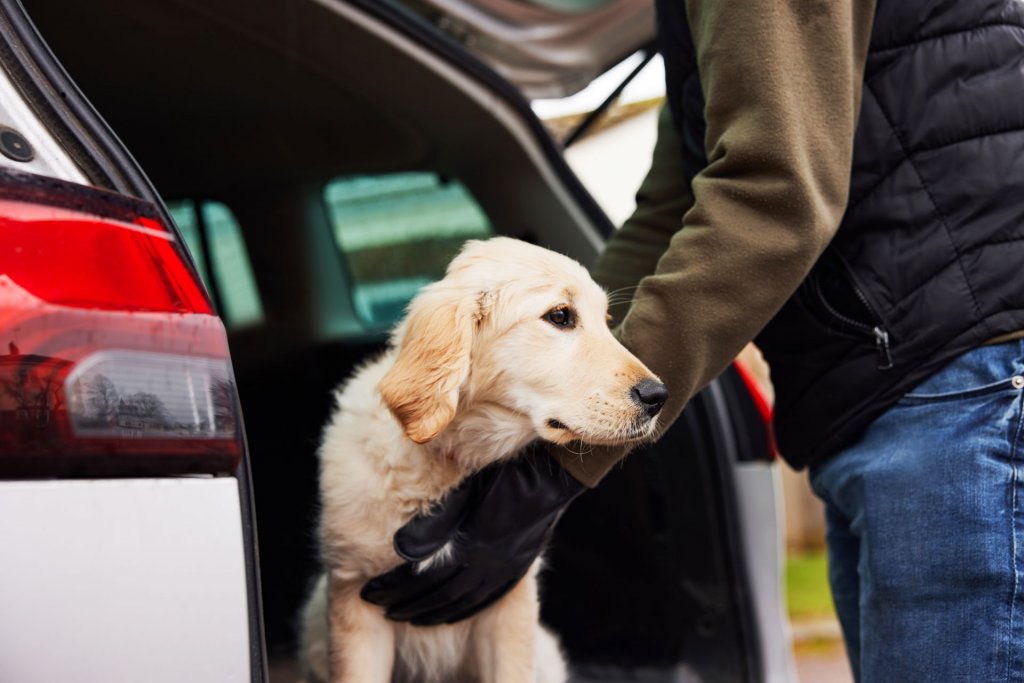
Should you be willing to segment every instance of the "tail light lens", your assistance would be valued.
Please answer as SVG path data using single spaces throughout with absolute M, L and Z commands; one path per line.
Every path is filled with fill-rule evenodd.
M 216 316 L 177 236 L 162 223 L 155 208 L 144 202 L 90 188 L 22 174 L 0 173 L 0 476 L 139 474 L 233 471 L 242 453 L 238 404 L 223 325 Z

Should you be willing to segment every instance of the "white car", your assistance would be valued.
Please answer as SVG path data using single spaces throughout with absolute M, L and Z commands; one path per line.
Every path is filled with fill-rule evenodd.
M 653 39 L 652 8 L 640 0 L 361 0 L 90 0 L 0 0 L 0 549 L 0 681 L 263 681 L 293 661 L 295 616 L 318 564 L 314 538 L 317 441 L 337 383 L 381 345 L 388 329 L 418 286 L 439 276 L 452 253 L 467 238 L 503 233 L 542 244 L 590 263 L 614 228 L 566 165 L 561 148 L 531 111 L 527 97 L 567 94 Z M 560 633 L 577 681 L 789 681 L 793 677 L 781 598 L 777 471 L 750 385 L 735 368 L 707 388 L 659 444 L 636 455 L 567 511 L 556 533 L 543 583 L 544 619 Z

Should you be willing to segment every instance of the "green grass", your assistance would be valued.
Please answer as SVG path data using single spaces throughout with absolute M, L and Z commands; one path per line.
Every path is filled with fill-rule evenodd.
M 786 566 L 786 580 L 788 600 L 788 609 L 790 618 L 813 617 L 834 615 L 834 611 L 828 581 L 826 553 L 821 551 L 788 555 Z

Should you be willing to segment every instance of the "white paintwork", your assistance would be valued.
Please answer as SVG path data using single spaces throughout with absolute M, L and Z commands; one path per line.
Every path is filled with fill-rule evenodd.
M 248 681 L 250 677 L 247 593 L 238 486 L 235 478 L 192 477 L 163 479 L 0 481 L 0 680 L 22 683 L 100 682 L 195 683 Z
M 20 95 L 4 71 L 0 68 L 0 124 L 18 131 L 26 139 L 33 148 L 35 156 L 30 162 L 18 162 L 0 154 L 0 165 L 21 171 L 59 178 L 67 181 L 86 184 L 88 180 L 75 165 L 49 132 L 39 121 Z
M 748 563 L 745 568 L 751 591 L 764 668 L 764 683 L 792 683 L 797 680 L 795 665 L 793 658 L 791 630 L 785 610 L 786 598 L 783 579 L 785 563 L 783 534 L 784 526 L 784 514 L 780 504 L 782 500 L 781 477 L 778 464 L 759 462 L 733 463 L 733 470 L 743 546 Z

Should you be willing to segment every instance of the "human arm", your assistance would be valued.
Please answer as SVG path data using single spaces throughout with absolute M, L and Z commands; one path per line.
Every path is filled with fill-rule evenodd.
M 660 416 L 662 430 L 674 421 L 690 398 L 717 376 L 790 297 L 834 235 L 846 206 L 854 138 L 875 3 L 759 0 L 732 1 L 688 0 L 686 5 L 705 102 L 707 165 L 692 179 L 692 204 L 651 272 L 636 254 L 647 254 L 664 243 L 664 229 L 635 229 L 614 237 L 593 272 L 598 282 L 613 290 L 636 284 L 631 307 L 616 330 L 617 338 L 666 383 L 670 396 Z M 584 459 L 562 450 L 555 457 L 576 478 L 592 487 L 627 453 L 628 448 L 596 448 Z

